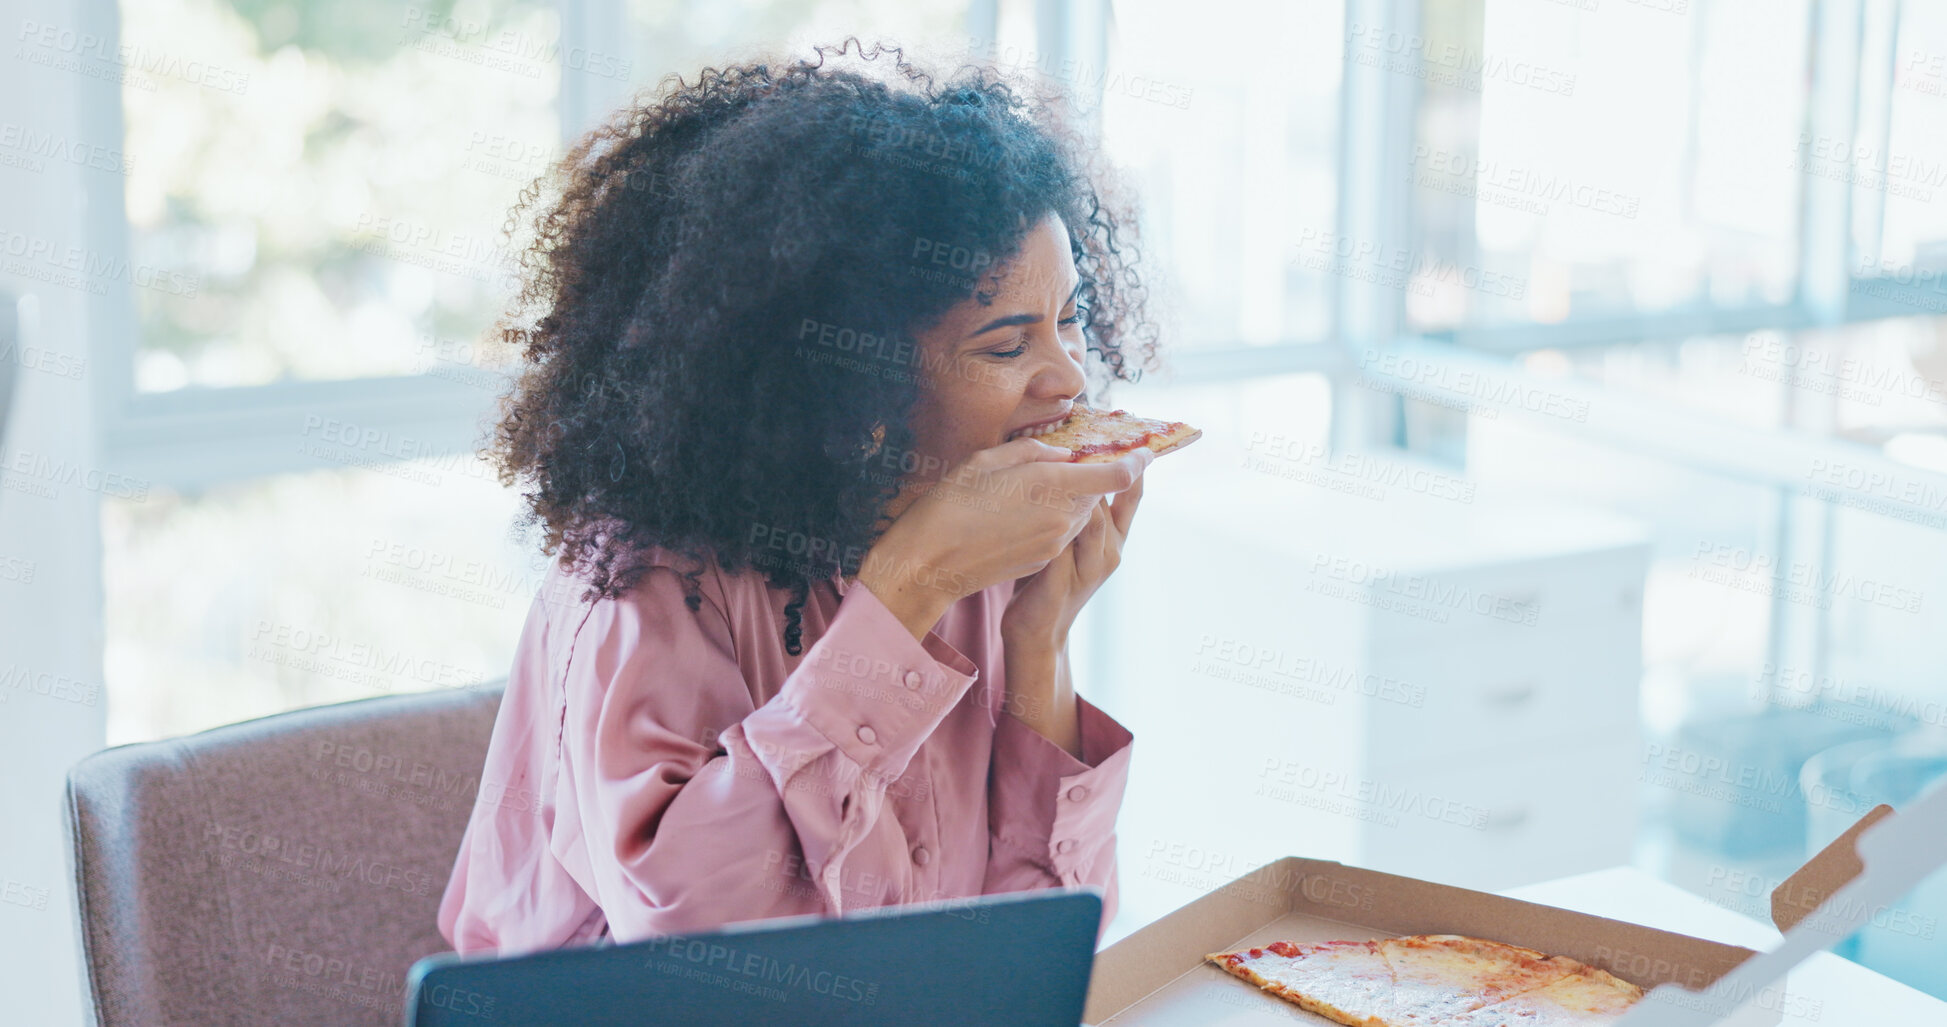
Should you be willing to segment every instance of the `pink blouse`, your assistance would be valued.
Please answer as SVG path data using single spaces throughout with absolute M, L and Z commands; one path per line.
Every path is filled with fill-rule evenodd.
M 1105 890 L 1104 928 L 1117 901 L 1114 824 L 1126 782 L 1131 734 L 1079 696 L 1080 761 L 1005 711 L 1000 618 L 1014 585 L 996 585 L 957 602 L 921 644 L 867 588 L 836 579 L 814 586 L 803 609 L 803 653 L 787 656 L 781 633 L 786 596 L 753 573 L 728 575 L 712 566 L 698 577 L 703 603 L 690 611 L 679 572 L 662 560 L 621 600 L 577 601 L 584 583 L 552 566 L 528 615 L 489 746 L 480 789 L 440 911 L 439 929 L 457 951 L 517 954 L 611 937 L 621 942 L 750 920 L 1061 886 L 1094 885 Z

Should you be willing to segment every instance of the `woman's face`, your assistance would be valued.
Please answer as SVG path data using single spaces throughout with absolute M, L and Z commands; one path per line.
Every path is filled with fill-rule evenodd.
M 991 304 L 969 299 L 952 308 L 918 339 L 926 368 L 912 422 L 922 467 L 951 468 L 981 449 L 997 446 L 1021 433 L 1061 421 L 1084 390 L 1084 335 L 1076 301 L 1080 280 L 1071 255 L 1068 232 L 1061 219 L 1052 214 L 1030 229 L 1014 259 L 990 273 L 980 288 L 993 293 Z

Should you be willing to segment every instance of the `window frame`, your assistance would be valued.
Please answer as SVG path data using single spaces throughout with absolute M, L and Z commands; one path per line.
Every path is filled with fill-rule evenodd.
M 1404 297 L 1397 289 L 1344 277 L 1332 287 L 1326 341 L 1219 345 L 1173 355 L 1175 381 L 1216 382 L 1309 371 L 1326 374 L 1333 384 L 1335 445 L 1386 443 L 1399 438 L 1400 405 L 1352 387 L 1360 352 L 1370 348 L 1429 344 L 1506 358 L 1537 349 L 1574 349 L 1685 335 L 1798 330 L 1928 313 L 1898 301 L 1898 282 L 1851 275 L 1851 188 L 1804 172 L 1800 275 L 1791 302 L 1731 309 L 1696 306 L 1630 316 L 1415 333 L 1404 330 Z M 477 388 L 428 373 L 231 387 L 191 386 L 163 393 L 137 393 L 133 372 L 140 327 L 127 285 L 100 297 L 90 329 L 97 384 L 96 409 L 105 463 L 144 480 L 178 489 L 327 467 L 303 455 L 307 424 L 335 421 L 414 438 L 422 455 L 459 452 L 476 446 L 495 399 Z M 1372 170 L 1396 164 L 1413 144 L 1419 85 L 1406 77 L 1350 63 L 1341 79 L 1337 229 L 1343 235 L 1409 248 L 1414 235 L 1410 182 Z M 1862 70 L 1891 79 L 1898 17 L 1867 19 L 1865 0 L 1814 0 L 1808 129 L 1849 139 L 1854 125 Z M 1109 0 L 1034 0 L 1036 28 L 1059 54 L 1100 64 L 1115 26 Z M 626 0 L 558 0 L 564 48 L 615 38 L 626 26 Z M 558 92 L 564 139 L 571 139 L 610 110 L 627 86 L 566 75 Z M 107 214 L 93 221 L 89 245 L 112 261 L 129 257 L 130 237 L 119 180 L 90 176 L 91 205 Z M 1421 0 L 1346 0 L 1345 24 L 1389 24 L 1409 32 L 1420 24 Z M 84 122 L 97 137 L 122 138 L 123 118 L 118 95 L 84 110 Z M 973 0 L 966 15 L 970 34 L 993 34 L 999 0 Z M 107 39 L 120 31 L 115 0 L 96 0 L 86 8 Z M 1632 447 L 1636 438 L 1625 432 L 1606 441 Z M 1719 424 L 1719 437 L 1737 434 L 1733 425 Z

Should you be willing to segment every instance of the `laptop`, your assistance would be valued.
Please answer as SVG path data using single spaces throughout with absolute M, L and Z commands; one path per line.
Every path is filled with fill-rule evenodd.
M 915 1024 L 1026 1027 L 1075 1027 L 1081 1021 L 1102 907 L 1099 891 L 1085 889 L 1018 893 L 866 911 L 841 917 L 791 917 L 615 946 L 585 947 L 507 958 L 440 955 L 419 960 L 408 975 L 406 1027 L 475 1027 L 557 1025 L 568 1027 L 751 1027 L 755 1025 L 910 1027 Z

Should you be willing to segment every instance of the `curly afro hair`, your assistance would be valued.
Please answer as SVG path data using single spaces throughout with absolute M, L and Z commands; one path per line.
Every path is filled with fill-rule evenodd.
M 926 380 L 915 338 L 961 301 L 991 302 L 988 274 L 1016 253 L 1029 228 L 1051 213 L 1066 223 L 1082 289 L 1091 381 L 1132 380 L 1156 361 L 1156 331 L 1145 315 L 1130 215 L 1106 200 L 1078 134 L 1062 126 L 1059 97 L 1033 98 L 989 69 L 966 67 L 941 85 L 894 49 L 846 42 L 780 68 L 760 63 L 704 70 L 693 84 L 677 77 L 579 140 L 545 178 L 528 186 L 508 220 L 511 233 L 547 187 L 560 195 L 541 213 L 521 254 L 522 292 L 497 334 L 523 351 L 522 371 L 505 398 L 490 450 L 504 485 L 522 484 L 529 517 L 545 525 L 544 549 L 590 583 L 583 599 L 621 596 L 641 578 L 651 546 L 696 561 L 686 574 L 691 609 L 700 608 L 697 576 L 706 559 L 731 572 L 754 567 L 790 595 L 783 628 L 788 651 L 801 651 L 801 609 L 812 583 L 854 573 L 887 521 L 882 512 L 899 487 L 871 461 L 881 445 L 911 451 L 910 411 Z M 781 534 L 795 543 L 782 551 L 764 543 Z

